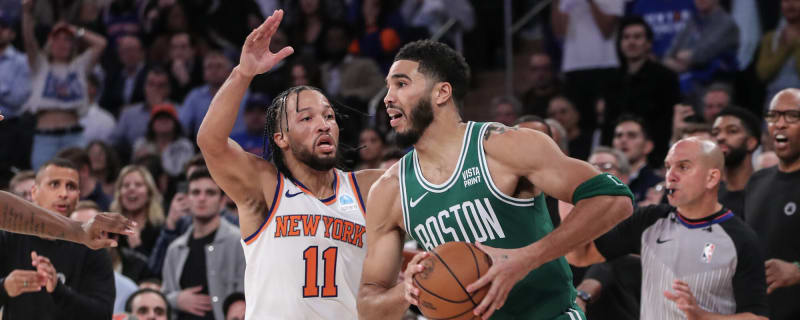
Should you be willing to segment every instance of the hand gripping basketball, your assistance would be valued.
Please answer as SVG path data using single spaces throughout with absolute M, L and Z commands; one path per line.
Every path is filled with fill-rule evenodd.
M 417 299 L 419 294 L 419 289 L 414 285 L 413 280 L 414 275 L 420 272 L 424 271 L 424 266 L 418 263 L 423 259 L 429 256 L 429 252 L 420 252 L 413 256 L 413 257 L 409 262 L 404 272 L 404 281 L 405 287 L 404 294 L 405 298 L 410 304 L 417 305 L 418 303 Z
M 416 303 L 423 315 L 429 319 L 445 319 L 454 320 L 473 319 L 478 318 L 472 312 L 482 301 L 489 290 L 488 285 L 473 292 L 467 290 L 468 285 L 476 281 L 483 275 L 487 273 L 492 263 L 490 257 L 484 252 L 473 244 L 465 242 L 448 242 L 431 250 L 428 256 L 419 261 L 418 265 L 422 265 L 421 271 L 414 274 L 412 278 Z

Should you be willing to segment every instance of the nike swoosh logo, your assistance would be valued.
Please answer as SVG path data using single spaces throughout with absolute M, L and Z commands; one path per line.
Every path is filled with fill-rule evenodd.
M 290 193 L 288 189 L 285 194 L 286 197 L 289 198 L 294 197 L 298 195 L 303 193 L 302 191 L 295 193 Z
M 425 193 L 417 199 L 415 201 L 414 199 L 410 199 L 410 207 L 412 207 L 412 208 L 416 206 L 429 192 L 427 192 Z
M 671 241 L 674 239 L 670 239 L 662 240 L 659 238 L 657 238 L 657 244 L 662 244 L 669 241 Z

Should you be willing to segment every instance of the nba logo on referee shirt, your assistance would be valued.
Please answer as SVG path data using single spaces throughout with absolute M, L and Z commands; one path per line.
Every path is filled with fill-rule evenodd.
M 352 197 L 346 194 L 345 194 L 340 197 L 339 202 L 339 206 L 340 210 L 344 212 L 357 210 L 358 209 L 357 205 Z
M 701 260 L 706 263 L 710 263 L 715 249 L 715 245 L 712 243 L 706 243 L 704 247 L 703 252 L 701 256 Z

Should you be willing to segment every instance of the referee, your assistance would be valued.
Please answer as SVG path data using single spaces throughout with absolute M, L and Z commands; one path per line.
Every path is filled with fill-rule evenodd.
M 724 164 L 724 157 L 718 146 L 711 141 L 688 137 L 676 143 L 665 158 L 666 177 L 669 205 L 656 205 L 637 209 L 631 217 L 604 235 L 567 255 L 567 260 L 574 265 L 584 266 L 617 258 L 629 254 L 641 254 L 642 268 L 641 319 L 704 319 L 712 316 L 737 315 L 736 319 L 766 319 L 768 312 L 763 256 L 759 248 L 755 233 L 729 210 L 718 202 L 717 194 Z

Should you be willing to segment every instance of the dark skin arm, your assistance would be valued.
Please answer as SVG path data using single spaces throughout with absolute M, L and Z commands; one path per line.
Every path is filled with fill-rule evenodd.
M 107 232 L 127 235 L 133 235 L 135 222 L 130 221 L 117 213 L 103 213 L 99 214 L 85 224 L 75 221 L 57 213 L 46 210 L 15 195 L 4 191 L 0 191 L 0 229 L 16 233 L 65 240 L 83 244 L 92 249 L 97 249 L 105 247 L 112 247 L 117 245 L 116 241 L 107 238 Z

